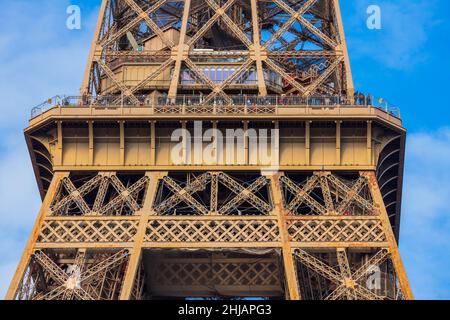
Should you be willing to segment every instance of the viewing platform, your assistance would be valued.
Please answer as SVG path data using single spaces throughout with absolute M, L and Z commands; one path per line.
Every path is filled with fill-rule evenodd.
M 229 97 L 229 102 L 221 97 L 216 97 L 205 103 L 206 96 L 195 96 L 183 95 L 171 100 L 166 97 L 151 99 L 144 97 L 139 97 L 139 103 L 133 102 L 129 99 L 121 96 L 84 97 L 78 96 L 56 96 L 32 109 L 29 125 L 33 127 L 54 119 L 106 119 L 110 118 L 121 119 L 186 119 L 233 119 L 237 116 L 247 119 L 306 119 L 310 118 L 327 120 L 332 119 L 336 120 L 349 118 L 354 119 L 377 119 L 397 128 L 402 128 L 400 109 L 386 105 L 376 105 L 370 101 L 350 101 L 343 97 L 315 97 L 305 98 L 294 96 L 272 96 L 262 97 L 241 95 Z

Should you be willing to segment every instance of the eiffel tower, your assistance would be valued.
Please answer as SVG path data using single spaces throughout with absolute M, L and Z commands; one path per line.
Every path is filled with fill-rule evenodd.
M 398 247 L 406 131 L 399 115 L 392 110 L 376 107 L 370 96 L 356 99 L 340 8 L 339 0 L 183 0 L 103 0 L 79 96 L 57 96 L 34 108 L 25 135 L 43 204 L 6 297 L 12 300 L 134 300 L 190 298 L 219 299 L 256 298 L 302 300 L 342 299 L 379 300 L 413 299 Z M 267 158 L 258 151 L 262 140 L 271 148 Z M 203 158 L 204 145 L 209 152 L 209 159 Z M 177 141 L 174 132 L 181 132 Z

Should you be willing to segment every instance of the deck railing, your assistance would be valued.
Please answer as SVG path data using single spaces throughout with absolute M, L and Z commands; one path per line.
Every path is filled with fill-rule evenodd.
M 247 113 L 276 113 L 277 108 L 303 107 L 320 108 L 327 107 L 331 108 L 340 107 L 359 107 L 376 108 L 381 109 L 393 116 L 400 118 L 400 109 L 389 105 L 385 102 L 381 102 L 377 99 L 365 97 L 364 99 L 350 99 L 344 96 L 312 96 L 307 98 L 298 96 L 267 96 L 263 97 L 254 95 L 242 95 L 230 96 L 226 99 L 220 95 L 208 100 L 206 96 L 196 95 L 180 95 L 173 99 L 163 96 L 155 98 L 144 95 L 135 95 L 138 101 L 129 97 L 116 95 L 107 95 L 105 96 L 54 96 L 43 103 L 33 108 L 30 115 L 32 119 L 55 107 L 66 108 L 154 108 L 157 113 L 187 113 L 192 114 L 197 112 L 202 113 L 230 113 L 230 110 L 243 110 Z

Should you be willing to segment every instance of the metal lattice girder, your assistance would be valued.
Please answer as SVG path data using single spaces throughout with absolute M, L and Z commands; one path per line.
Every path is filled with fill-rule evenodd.
M 383 249 L 379 251 L 367 261 L 357 270 L 353 273 L 353 277 L 355 281 L 357 281 L 361 279 L 367 272 L 367 271 L 371 266 L 375 266 L 380 265 L 386 261 L 389 257 L 390 255 L 388 250 L 387 249 Z
M 349 189 L 344 198 L 340 203 L 337 210 L 340 212 L 345 212 L 345 211 L 348 207 L 351 201 L 360 193 L 366 182 L 365 178 L 361 177 L 360 177 L 354 185 Z
M 108 38 L 107 36 L 102 42 L 101 40 L 100 47 L 104 47 L 113 42 L 117 40 L 123 36 L 129 31 L 138 26 L 144 19 L 144 15 L 139 14 L 138 16 L 127 24 L 121 29 L 116 32 L 115 32 Z M 160 0 L 155 3 L 148 9 L 145 11 L 145 15 L 148 16 L 156 11 L 162 6 L 166 3 L 167 0 Z
M 288 220 L 287 224 L 289 236 L 293 242 L 346 242 L 361 243 L 366 242 L 379 243 L 386 242 L 386 236 L 381 222 L 377 219 L 362 219 L 358 218 L 346 219 L 341 219 L 337 215 L 329 219 L 314 219 Z
M 305 93 L 307 89 L 297 81 L 290 75 L 281 67 L 276 63 L 272 60 L 268 58 L 268 59 L 265 60 L 266 65 L 271 69 L 282 76 L 287 81 L 295 88 L 301 92 L 303 94 Z
M 159 66 L 154 70 L 152 70 L 150 74 L 146 76 L 147 77 L 138 84 L 132 88 L 128 89 L 128 93 L 133 94 L 141 89 L 149 82 L 153 80 L 157 77 L 165 70 L 171 66 L 174 62 L 175 61 L 171 59 L 167 59 L 166 61 Z M 115 105 L 119 103 L 121 99 L 120 98 L 115 101 L 111 104 Z
M 143 11 L 141 7 L 133 0 L 124 0 L 135 12 L 138 16 L 142 17 L 145 22 L 148 26 L 161 40 L 167 47 L 172 48 L 174 45 L 174 43 L 164 35 L 163 31 L 159 28 L 157 24 L 151 19 L 147 13 Z
M 57 282 L 62 285 L 63 284 L 67 281 L 68 277 L 68 275 L 50 258 L 43 252 L 43 251 L 39 250 L 34 253 L 34 258 L 52 277 Z
M 201 80 L 211 88 L 216 95 L 219 95 L 224 98 L 224 99 L 227 103 L 231 103 L 231 98 L 222 90 L 210 79 L 202 72 L 190 58 L 186 58 L 184 61 L 187 67 Z
M 42 251 L 39 250 L 34 253 L 34 258 L 39 264 L 59 286 L 48 293 L 48 294 L 36 297 L 37 300 L 48 299 L 56 299 L 62 296 L 66 296 L 67 291 L 72 291 L 75 296 L 82 300 L 91 296 L 81 288 L 76 288 L 70 289 L 69 285 L 71 280 L 68 274 L 63 271 L 57 264 Z
M 229 220 L 221 218 L 209 219 L 202 217 L 196 217 L 196 220 L 179 218 L 171 220 L 153 220 L 149 221 L 145 238 L 145 242 L 171 242 L 175 243 L 200 242 L 229 243 L 257 242 L 260 243 L 264 242 L 268 243 L 280 241 L 280 231 L 276 220 L 272 219 L 249 219 Z
M 78 250 L 74 263 L 71 267 L 71 273 L 65 272 L 49 257 L 41 250 L 35 251 L 34 258 L 48 275 L 52 279 L 57 283 L 57 287 L 44 294 L 36 296 L 35 299 L 40 300 L 69 300 L 75 298 L 82 300 L 95 300 L 94 296 L 100 297 L 101 292 L 95 292 L 96 289 L 91 285 L 99 280 L 98 276 L 103 277 L 107 271 L 111 270 L 121 265 L 128 257 L 128 250 L 125 249 L 111 255 L 105 259 L 85 270 L 86 250 Z
M 208 214 L 208 209 L 203 205 L 196 200 L 192 195 L 193 194 L 206 188 L 206 186 L 211 179 L 211 173 L 205 173 L 195 178 L 193 182 L 187 184 L 185 188 L 181 188 L 174 180 L 169 177 L 164 177 L 163 181 L 168 188 L 174 193 L 172 196 L 160 203 L 154 206 L 154 210 L 159 214 L 163 215 L 168 213 L 171 209 L 183 201 L 191 207 L 194 211 L 204 215 Z
M 107 269 L 111 269 L 116 267 L 123 263 L 125 259 L 129 257 L 128 249 L 124 249 L 110 256 L 106 259 L 88 269 L 82 275 L 82 282 L 88 282 L 94 279 L 96 275 Z
M 213 16 L 202 26 L 200 30 L 194 34 L 187 44 L 189 47 L 193 46 L 205 33 L 209 31 L 209 30 L 220 18 L 224 12 L 225 12 L 235 4 L 236 0 L 229 0 L 219 9 L 221 10 L 215 10 L 215 12 Z
M 227 174 L 221 173 L 219 176 L 219 181 L 236 195 L 232 200 L 228 202 L 219 209 L 219 214 L 226 214 L 235 209 L 244 202 L 247 202 L 262 213 L 265 214 L 269 213 L 272 209 L 272 206 L 258 197 L 255 193 L 268 184 L 269 180 L 265 177 L 261 177 L 257 179 L 254 183 L 247 188 L 244 187 Z
M 228 49 L 220 47 L 206 55 L 195 50 L 214 45 L 209 40 L 216 30 L 215 23 L 222 32 L 225 40 L 221 42 L 225 46 L 229 38 L 233 42 L 228 57 L 232 56 L 239 59 L 234 61 L 244 61 L 251 56 L 252 62 L 256 62 L 258 90 L 264 97 L 267 93 L 263 64 L 286 80 L 292 87 L 285 86 L 281 88 L 287 94 L 298 91 L 305 97 L 317 92 L 353 96 L 353 83 L 347 55 L 347 51 L 338 2 L 322 0 L 289 1 L 284 0 L 246 2 L 233 0 L 223 1 L 212 0 L 184 3 L 182 1 L 156 0 L 149 3 L 136 0 L 121 0 L 116 2 L 115 8 L 109 0 L 102 8 L 82 87 L 85 93 L 105 95 L 115 91 L 121 91 L 123 95 L 131 98 L 133 105 L 138 103 L 134 93 L 141 91 L 146 95 L 152 92 L 154 85 L 148 85 L 155 76 L 150 76 L 135 89 L 129 90 L 128 80 L 115 78 L 111 68 L 116 66 L 114 57 L 133 56 L 152 64 L 163 56 L 168 58 L 165 63 L 176 62 L 173 74 L 176 76 L 169 80 L 171 86 L 166 88 L 166 84 L 160 84 L 162 91 L 169 90 L 171 100 L 176 97 L 179 76 L 183 63 L 195 74 L 195 85 L 206 84 L 213 91 L 208 100 L 217 95 L 222 96 L 227 104 L 231 103 L 227 91 L 226 78 L 217 83 L 197 70 L 192 60 L 202 54 L 208 63 Z M 157 38 L 162 47 L 141 51 L 127 45 L 123 38 L 128 33 L 135 37 L 139 44 L 144 44 L 151 37 Z M 307 70 L 323 64 L 323 59 L 328 57 L 327 65 L 313 76 L 305 80 L 301 75 Z M 277 54 L 285 52 L 298 59 L 294 60 L 285 58 L 275 61 Z M 178 29 L 181 42 L 165 31 L 170 28 Z M 101 83 L 106 76 L 114 83 L 103 91 Z M 309 44 L 317 46 L 320 50 L 294 50 L 299 46 L 307 48 Z M 268 33 L 273 35 L 261 45 L 261 40 Z M 161 13 L 163 17 L 160 22 L 154 16 Z M 234 51 L 233 46 L 245 47 Z M 172 66 L 168 64 L 164 67 L 169 70 Z M 214 39 L 222 37 L 222 35 L 214 35 Z M 282 47 L 274 47 L 278 42 Z M 103 70 L 101 75 L 98 68 Z M 336 75 L 330 80 L 332 74 Z M 201 90 L 207 89 L 201 86 Z
M 326 300 L 336 300 L 345 295 L 348 300 L 362 299 L 363 300 L 383 300 L 385 297 L 381 297 L 367 289 L 359 283 L 363 275 L 366 274 L 371 266 L 382 264 L 388 257 L 388 251 L 384 249 L 381 250 L 365 263 L 357 271 L 352 272 L 345 249 L 338 248 L 336 251 L 337 257 L 337 261 L 339 266 L 340 272 L 329 266 L 310 254 L 303 250 L 296 250 L 295 255 L 301 263 L 318 274 L 330 280 L 339 286 L 324 299 Z
M 377 295 L 369 290 L 368 290 L 358 283 L 353 283 L 354 287 L 350 292 L 352 293 L 350 295 L 349 293 L 349 289 L 344 285 L 340 286 L 324 299 L 327 300 L 337 300 L 341 298 L 346 292 L 347 294 L 347 299 L 349 300 L 353 300 L 357 299 L 362 300 L 384 300 L 384 298 Z
M 216 96 L 221 92 L 244 72 L 248 70 L 253 63 L 253 59 L 247 59 L 236 71 L 223 82 L 218 86 L 216 86 L 211 94 L 207 97 L 206 98 L 203 103 L 207 104 Z
M 94 213 L 98 213 L 102 206 L 104 202 L 107 190 L 110 182 L 109 181 L 109 177 L 103 176 L 101 179 L 100 185 L 95 200 L 94 204 L 92 209 Z
M 321 74 L 312 84 L 308 86 L 306 91 L 305 94 L 308 95 L 315 91 L 316 88 L 323 83 L 323 81 L 327 79 L 336 69 L 342 61 L 344 59 L 341 57 L 337 57 L 333 62 L 332 61 L 326 70 L 326 71 Z
M 289 212 L 295 213 L 298 207 L 303 203 L 309 206 L 316 214 L 323 215 L 348 215 L 348 209 L 352 204 L 356 204 L 360 208 L 367 212 L 365 214 L 373 214 L 374 210 L 373 201 L 369 195 L 361 196 L 361 192 L 367 185 L 367 179 L 361 176 L 351 187 L 340 179 L 330 173 L 316 172 L 314 175 L 308 178 L 303 188 L 287 177 L 280 177 L 281 181 L 288 191 L 294 195 L 294 199 L 289 203 L 285 203 Z M 319 202 L 310 195 L 319 184 L 323 199 L 323 204 Z
M 99 58 L 95 57 L 94 60 L 100 67 L 114 84 L 115 86 L 121 90 L 124 95 L 130 98 L 132 102 L 136 105 L 140 105 L 140 102 L 133 93 L 125 84 L 117 79 L 114 73 L 106 64 L 106 63 Z
M 299 261 L 312 270 L 317 273 L 321 275 L 331 281 L 337 284 L 341 284 L 341 274 L 333 268 L 329 266 L 315 257 L 303 250 L 299 249 L 295 251 L 295 257 L 299 259 Z
M 142 300 L 143 296 L 144 296 L 145 276 L 144 267 L 142 261 L 138 264 L 138 269 L 136 273 L 136 277 L 134 281 L 133 288 L 131 292 L 130 300 Z
M 87 182 L 77 189 L 69 178 L 64 178 L 59 187 L 59 191 L 54 200 L 54 203 L 51 208 L 52 213 L 56 215 L 73 202 L 78 207 L 83 215 L 92 215 L 107 214 L 112 209 L 124 203 L 134 212 L 140 209 L 136 199 L 140 191 L 145 188 L 148 182 L 148 177 L 144 177 L 129 188 L 125 188 L 117 176 L 113 175 L 103 175 L 99 174 Z M 106 194 L 110 185 L 112 185 L 119 195 L 106 205 L 104 203 Z M 96 188 L 98 188 L 94 203 L 91 209 L 84 198 L 87 194 L 92 192 Z M 61 199 L 65 188 L 69 194 Z
M 152 272 L 150 276 L 151 282 L 150 287 L 157 287 L 162 291 L 170 291 L 174 290 L 179 291 L 182 286 L 188 287 L 204 285 L 206 283 L 210 283 L 216 286 L 240 286 L 253 289 L 260 286 L 280 289 L 280 267 L 278 261 L 272 258 L 245 258 L 235 259 L 217 256 L 219 257 L 205 259 L 192 258 L 182 259 L 166 258 L 156 260 L 154 268 L 157 272 Z
M 92 300 L 93 298 L 88 294 L 90 293 L 83 294 L 84 290 L 78 287 L 80 279 L 83 269 L 85 265 L 86 251 L 85 249 L 79 249 L 76 254 L 74 263 L 71 267 L 66 273 L 70 274 L 69 275 L 69 281 L 71 280 L 70 286 L 74 286 L 68 290 L 66 289 L 62 297 L 62 300 L 71 300 L 76 295 L 80 297 L 88 298 Z M 66 288 L 70 284 L 66 282 Z
M 357 296 L 356 295 L 355 286 L 347 255 L 345 249 L 343 249 L 339 248 L 338 250 L 337 248 L 337 258 L 341 274 L 344 280 L 346 295 L 348 300 L 356 300 Z
M 68 191 L 69 195 L 53 205 L 52 210 L 54 213 L 63 208 L 72 202 L 74 202 L 81 211 L 85 214 L 89 213 L 90 209 L 83 198 L 87 194 L 97 187 L 102 178 L 101 176 L 96 176 L 90 180 L 78 189 L 74 186 L 71 180 L 67 177 L 62 180 L 62 184 L 66 189 Z
M 224 22 L 230 29 L 238 39 L 242 41 L 249 49 L 253 44 L 248 38 L 242 30 L 235 24 L 233 20 L 231 20 L 229 16 L 224 11 L 221 15 L 221 17 Z M 211 8 L 217 12 L 220 12 L 221 8 L 220 7 L 215 1 L 216 0 L 205 0 L 205 1 Z
M 345 209 L 351 201 L 355 201 L 358 205 L 370 212 L 374 212 L 373 201 L 365 199 L 359 195 L 361 191 L 367 184 L 367 179 L 364 177 L 360 177 L 357 181 L 352 188 L 349 187 L 338 178 L 333 175 L 328 175 L 327 178 L 329 182 L 333 184 L 334 187 L 345 195 L 344 199 L 341 203 L 338 209 L 339 213 L 343 213 Z
M 289 20 L 280 28 L 277 31 L 264 45 L 264 48 L 267 49 L 275 42 L 281 38 L 289 29 L 292 25 L 296 21 L 298 17 L 306 13 L 317 1 L 318 0 L 309 0 L 296 12 L 294 11 L 285 4 L 284 2 L 280 1 L 273 1 L 278 4 L 279 7 L 284 9 L 286 11 L 291 14 L 291 16 Z M 286 9 L 287 6 L 290 9 Z
M 274 2 L 284 10 L 293 16 L 295 16 L 299 23 L 300 23 L 312 33 L 322 40 L 331 47 L 333 48 L 337 46 L 337 42 L 332 39 L 318 29 L 303 17 L 302 15 L 304 12 L 299 14 L 299 13 L 294 11 L 291 7 L 281 0 L 273 0 L 273 2 Z M 309 6 L 313 5 L 316 1 L 308 1 L 305 5 L 309 5 Z
M 334 204 L 331 193 L 327 178 L 326 176 L 320 176 L 319 178 L 319 182 L 321 186 L 322 192 L 327 210 L 328 210 L 328 214 L 334 213 L 335 209 Z
M 314 189 L 319 182 L 318 176 L 313 176 L 309 178 L 304 188 L 303 189 L 290 179 L 285 176 L 281 176 L 280 180 L 295 196 L 295 197 L 288 206 L 287 209 L 291 212 L 295 212 L 298 207 L 304 202 L 314 210 L 317 214 L 324 215 L 328 212 L 326 208 L 310 196 L 310 192 Z
M 138 212 L 141 208 L 135 199 L 134 196 L 147 186 L 149 179 L 146 175 L 140 179 L 130 187 L 126 188 L 118 178 L 118 177 L 114 175 L 110 177 L 110 181 L 112 185 L 118 193 L 117 197 L 116 197 L 101 209 L 99 212 L 103 214 L 106 213 L 112 209 L 118 207 L 122 203 L 127 204 L 130 209 L 134 212 Z
M 104 218 L 84 220 L 83 218 L 67 219 L 62 220 L 57 218 L 55 220 L 51 219 L 47 219 L 43 224 L 37 241 L 41 243 L 90 243 L 128 243 L 132 242 L 137 232 L 138 226 L 138 220 L 134 219 L 106 219 Z
M 211 192 L 210 209 L 213 213 L 217 212 L 218 206 L 218 186 L 219 182 L 218 179 L 218 175 L 217 173 L 213 173 L 212 175 L 211 173 Z
M 37 263 L 32 260 L 29 264 L 26 270 L 18 289 L 16 295 L 16 300 L 31 300 L 36 293 L 36 288 L 35 284 L 40 282 L 41 274 L 37 275 L 33 275 L 34 271 L 37 267 Z

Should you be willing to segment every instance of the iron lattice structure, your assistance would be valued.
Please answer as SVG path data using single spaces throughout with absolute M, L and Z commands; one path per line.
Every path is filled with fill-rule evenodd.
M 133 103 L 139 103 L 140 96 L 159 90 L 165 92 L 174 100 L 179 92 L 187 93 L 192 92 L 205 94 L 205 105 L 217 96 L 227 102 L 231 100 L 230 95 L 237 92 L 265 96 L 269 94 L 297 94 L 305 98 L 315 94 L 353 97 L 353 83 L 338 2 L 325 0 L 276 1 L 238 0 L 220 1 L 214 0 L 168 1 L 127 0 L 123 1 L 109 1 L 101 8 L 100 25 L 93 44 L 82 90 L 84 94 L 123 95 Z M 121 72 L 113 68 L 124 61 L 149 64 L 153 66 L 137 77 L 126 75 L 120 79 Z M 130 68 L 123 73 L 134 72 Z
M 276 299 L 413 299 L 397 246 L 399 229 L 405 134 L 401 119 L 392 113 L 367 105 L 355 105 L 353 83 L 338 0 L 226 0 L 186 1 L 103 0 L 80 96 L 55 99 L 35 108 L 25 134 L 43 203 L 36 223 L 6 297 L 19 300 L 96 299 L 148 299 L 197 297 L 208 298 L 261 297 Z M 172 131 L 182 128 L 195 138 L 199 135 L 192 123 L 202 119 L 201 136 L 212 129 L 212 162 L 194 161 L 192 146 L 184 143 L 181 148 L 182 161 L 175 164 L 170 156 L 176 146 L 170 138 Z M 270 128 L 280 133 L 271 140 L 277 159 L 277 172 L 264 170 L 267 165 L 251 150 L 252 141 L 248 131 Z M 228 129 L 242 130 L 242 145 L 224 162 L 227 147 L 218 142 Z

